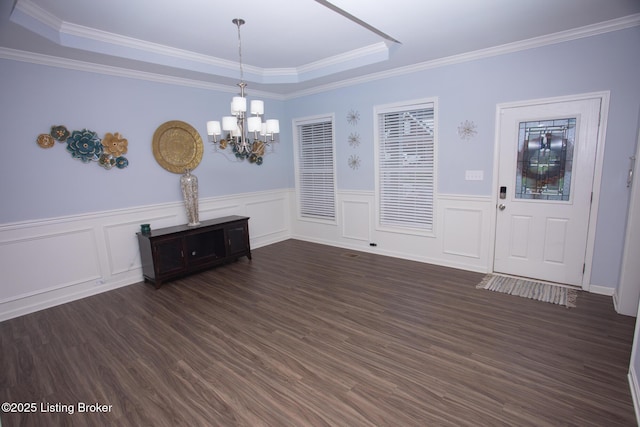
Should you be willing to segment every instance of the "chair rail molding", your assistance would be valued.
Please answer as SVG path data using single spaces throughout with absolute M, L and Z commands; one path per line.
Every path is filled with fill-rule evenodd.
M 0 321 L 8 319 L 124 286 L 143 281 L 140 256 L 135 233 L 140 230 L 140 224 L 151 224 L 151 228 L 159 228 L 188 222 L 182 201 L 162 204 L 63 217 L 20 222 L 0 225 L 0 258 L 3 264 L 3 282 L 0 288 Z M 200 219 L 207 219 L 231 215 L 250 216 L 251 246 L 257 248 L 289 238 L 290 190 L 286 189 L 200 199 Z

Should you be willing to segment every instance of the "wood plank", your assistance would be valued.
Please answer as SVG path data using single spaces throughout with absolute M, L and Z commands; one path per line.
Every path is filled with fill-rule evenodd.
M 483 274 L 292 240 L 254 250 L 253 260 L 242 259 L 229 265 L 172 282 L 157 290 L 144 282 L 0 323 L 0 399 L 4 401 L 76 405 L 81 402 L 113 405 L 110 413 L 74 413 L 0 414 L 3 426 L 92 425 L 346 426 L 414 425 L 623 426 L 636 425 L 627 376 L 635 319 L 615 314 L 610 297 L 580 292 L 576 309 L 475 289 Z

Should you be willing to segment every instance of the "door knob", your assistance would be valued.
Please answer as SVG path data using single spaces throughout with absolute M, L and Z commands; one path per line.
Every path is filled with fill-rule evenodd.
M 498 206 L 499 210 L 503 211 L 506 207 L 506 205 L 505 204 L 501 204 Z

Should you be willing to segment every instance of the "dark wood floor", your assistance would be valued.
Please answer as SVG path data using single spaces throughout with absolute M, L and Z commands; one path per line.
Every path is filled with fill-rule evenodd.
M 615 314 L 610 297 L 580 293 L 575 310 L 474 288 L 484 275 L 291 240 L 255 250 L 252 262 L 244 258 L 235 263 L 165 285 L 160 289 L 141 283 L 0 323 L 0 402 L 36 402 L 36 414 L 0 414 L 3 426 L 113 425 L 126 426 L 626 426 L 636 425 L 627 376 L 635 319 Z M 78 402 L 112 406 L 108 413 L 78 413 Z M 54 411 L 71 404 L 74 413 L 41 413 L 41 404 Z

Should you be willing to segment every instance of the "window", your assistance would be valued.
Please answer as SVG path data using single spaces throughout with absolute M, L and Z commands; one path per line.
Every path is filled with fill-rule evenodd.
M 435 170 L 435 144 L 436 138 L 435 119 L 436 99 L 377 107 L 375 111 L 376 131 L 375 145 L 376 165 L 376 199 L 378 227 L 393 231 L 429 234 L 433 232 L 434 222 Z
M 296 184 L 298 199 L 299 214 L 301 218 L 332 221 L 336 219 L 335 186 L 335 155 L 334 140 L 333 117 L 329 116 L 318 117 L 298 120 L 294 121 L 296 132 L 295 156 L 296 166 Z
M 577 118 L 576 117 L 540 121 L 526 122 L 520 122 L 519 127 L 517 165 L 514 195 L 516 199 L 528 199 L 570 201 L 570 194 L 573 160 L 574 156 Z

